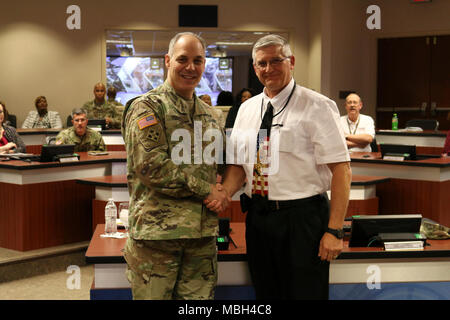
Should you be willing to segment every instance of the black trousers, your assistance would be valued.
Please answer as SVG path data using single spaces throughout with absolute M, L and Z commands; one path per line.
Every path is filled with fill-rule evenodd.
M 253 196 L 248 205 L 248 211 L 246 221 L 246 239 L 248 263 L 251 277 L 255 290 L 257 299 L 328 299 L 329 273 L 329 262 L 321 261 L 318 255 L 320 241 L 328 224 L 329 216 L 329 203 L 326 194 L 310 198 L 303 199 L 287 205 L 277 206 L 260 196 Z

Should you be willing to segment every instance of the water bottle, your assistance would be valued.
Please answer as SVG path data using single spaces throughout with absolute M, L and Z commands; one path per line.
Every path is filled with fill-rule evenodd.
M 396 113 L 394 113 L 392 119 L 392 130 L 398 130 L 398 118 Z
M 112 198 L 110 198 L 107 203 L 105 207 L 105 234 L 109 234 L 117 232 L 117 220 L 116 222 L 117 216 L 117 208 Z

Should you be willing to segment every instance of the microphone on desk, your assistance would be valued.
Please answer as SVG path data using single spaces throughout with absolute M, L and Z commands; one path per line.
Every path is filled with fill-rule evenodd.
M 51 144 L 55 144 L 56 142 L 56 137 L 47 137 L 46 140 L 46 144 L 51 145 Z

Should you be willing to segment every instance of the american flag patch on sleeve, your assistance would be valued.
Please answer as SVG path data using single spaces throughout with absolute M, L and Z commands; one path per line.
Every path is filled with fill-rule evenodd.
M 141 130 L 147 127 L 157 124 L 158 122 L 154 114 L 151 114 L 137 120 L 137 123 L 140 130 Z

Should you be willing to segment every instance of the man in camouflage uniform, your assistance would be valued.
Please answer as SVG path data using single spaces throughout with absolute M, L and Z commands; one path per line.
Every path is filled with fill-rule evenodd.
M 77 108 L 72 111 L 72 122 L 73 126 L 62 131 L 57 135 L 56 140 L 56 144 L 75 144 L 74 152 L 97 151 L 105 151 L 106 147 L 102 137 L 100 133 L 92 129 L 87 127 L 88 121 L 87 116 L 87 112 L 82 109 Z
M 107 124 L 108 128 L 120 128 L 121 118 L 120 114 L 116 109 L 114 105 L 105 100 L 106 89 L 103 83 L 97 83 L 94 87 L 94 93 L 95 99 L 91 101 L 85 103 L 82 108 L 87 111 L 87 115 L 88 119 L 105 119 Z
M 223 131 L 210 107 L 197 98 L 194 91 L 201 78 L 205 65 L 205 42 L 193 33 L 182 33 L 176 35 L 170 42 L 169 51 L 165 58 L 168 75 L 164 84 L 127 103 L 123 116 L 122 130 L 127 152 L 127 174 L 130 197 L 129 235 L 125 248 L 124 255 L 128 265 L 127 275 L 131 284 L 134 299 L 213 299 L 217 277 L 217 253 L 215 236 L 218 230 L 217 214 L 207 209 L 203 204 L 203 200 L 212 200 L 216 199 L 226 207 L 231 200 L 216 184 L 217 163 L 205 164 L 205 161 L 194 161 L 194 126 L 201 126 L 202 134 L 210 128 L 220 133 L 220 139 L 224 138 Z M 190 153 L 188 163 L 173 161 L 180 139 L 172 140 L 172 132 L 189 132 L 189 141 L 185 142 Z M 209 144 L 201 139 L 202 151 Z

